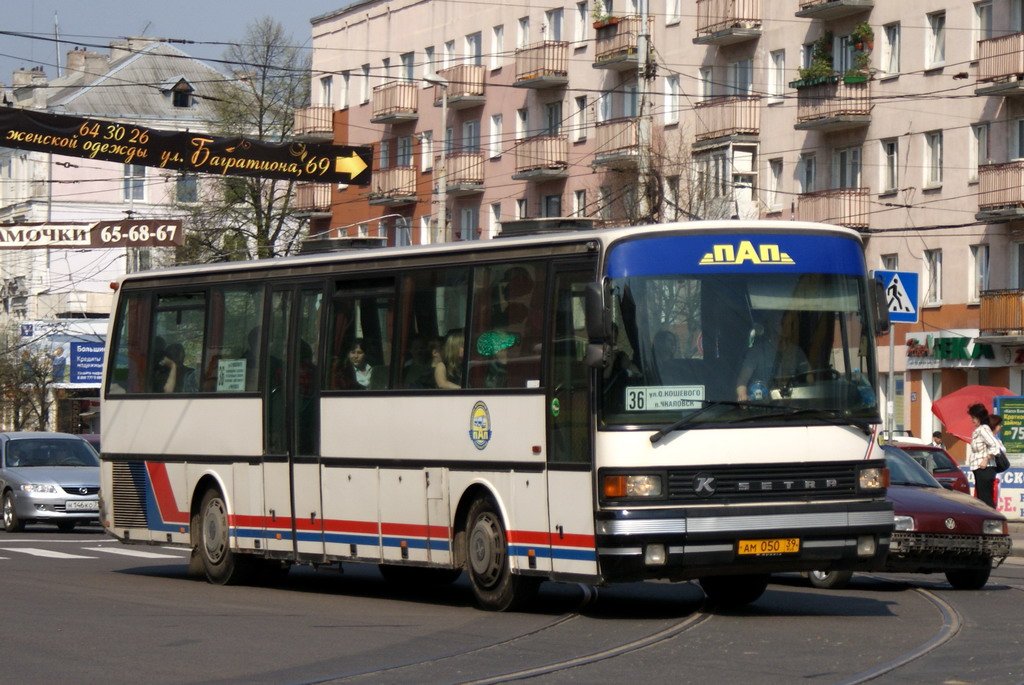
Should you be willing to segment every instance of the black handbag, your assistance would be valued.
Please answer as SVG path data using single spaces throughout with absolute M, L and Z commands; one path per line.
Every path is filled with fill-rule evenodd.
M 998 474 L 1006 471 L 1010 468 L 1010 462 L 1005 452 L 1001 450 L 1000 452 L 995 455 L 995 467 Z

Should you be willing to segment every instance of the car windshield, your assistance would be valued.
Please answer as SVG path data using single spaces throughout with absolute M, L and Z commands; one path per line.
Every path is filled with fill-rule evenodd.
M 611 251 L 608 284 L 613 323 L 610 362 L 603 370 L 600 398 L 603 425 L 687 428 L 740 423 L 744 426 L 785 422 L 855 423 L 865 425 L 878 420 L 873 334 L 866 322 L 866 282 L 862 274 L 846 272 L 823 259 L 800 259 L 800 268 L 767 269 L 764 264 L 711 268 L 704 261 L 690 259 L 701 250 L 690 246 L 685 237 L 659 238 L 659 251 L 627 245 Z M 843 250 L 836 240 L 827 249 Z
M 890 471 L 890 482 L 894 485 L 909 485 L 913 486 L 941 488 L 941 484 L 912 457 L 905 450 L 887 444 L 883 449 L 885 456 L 886 464 Z
M 16 439 L 8 442 L 5 456 L 6 466 L 10 468 L 67 466 L 90 467 L 99 466 L 99 460 L 94 450 L 84 440 L 56 438 L 52 439 Z
M 901 448 L 923 467 L 933 473 L 937 471 L 945 472 L 958 470 L 958 466 L 948 454 L 941 450 L 910 446 L 901 446 Z

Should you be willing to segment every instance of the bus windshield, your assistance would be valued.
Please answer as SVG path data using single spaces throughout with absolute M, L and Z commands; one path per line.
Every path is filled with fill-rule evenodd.
M 786 246 L 784 236 L 767 236 L 756 241 L 736 239 L 725 252 L 681 236 L 651 240 L 659 246 L 623 245 L 623 253 L 610 255 L 608 280 L 613 320 L 612 356 L 603 372 L 600 399 L 603 426 L 660 426 L 674 421 L 687 428 L 727 424 L 740 426 L 801 420 L 863 424 L 878 420 L 877 393 L 873 385 L 875 344 L 867 316 L 865 280 L 854 241 L 805 236 Z M 836 258 L 835 249 L 846 254 Z

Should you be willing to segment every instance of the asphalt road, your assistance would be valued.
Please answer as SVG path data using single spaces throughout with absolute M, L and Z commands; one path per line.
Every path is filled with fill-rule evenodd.
M 4 683 L 500 683 L 526 678 L 535 683 L 813 683 L 1024 683 L 1021 618 L 1024 613 L 1024 559 L 1013 558 L 996 571 L 984 591 L 954 592 L 940 576 L 856 575 L 850 589 L 830 592 L 812 589 L 798 576 L 780 576 L 758 602 L 741 611 L 707 612 L 697 584 L 645 583 L 595 590 L 574 585 L 544 584 L 538 604 L 525 613 L 493 614 L 474 609 L 466 581 L 427 591 L 407 591 L 385 583 L 374 567 L 347 566 L 344 572 L 296 568 L 279 588 L 213 586 L 187 577 L 185 550 L 119 545 L 95 528 L 63 534 L 41 525 L 20 534 L 0 533 L 0 598 L 2 609 L 0 679 Z

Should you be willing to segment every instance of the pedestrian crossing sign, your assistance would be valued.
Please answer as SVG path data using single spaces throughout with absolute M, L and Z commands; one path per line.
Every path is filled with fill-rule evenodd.
M 875 270 L 874 277 L 882 283 L 887 300 L 890 321 L 894 323 L 918 323 L 919 274 L 912 272 Z

